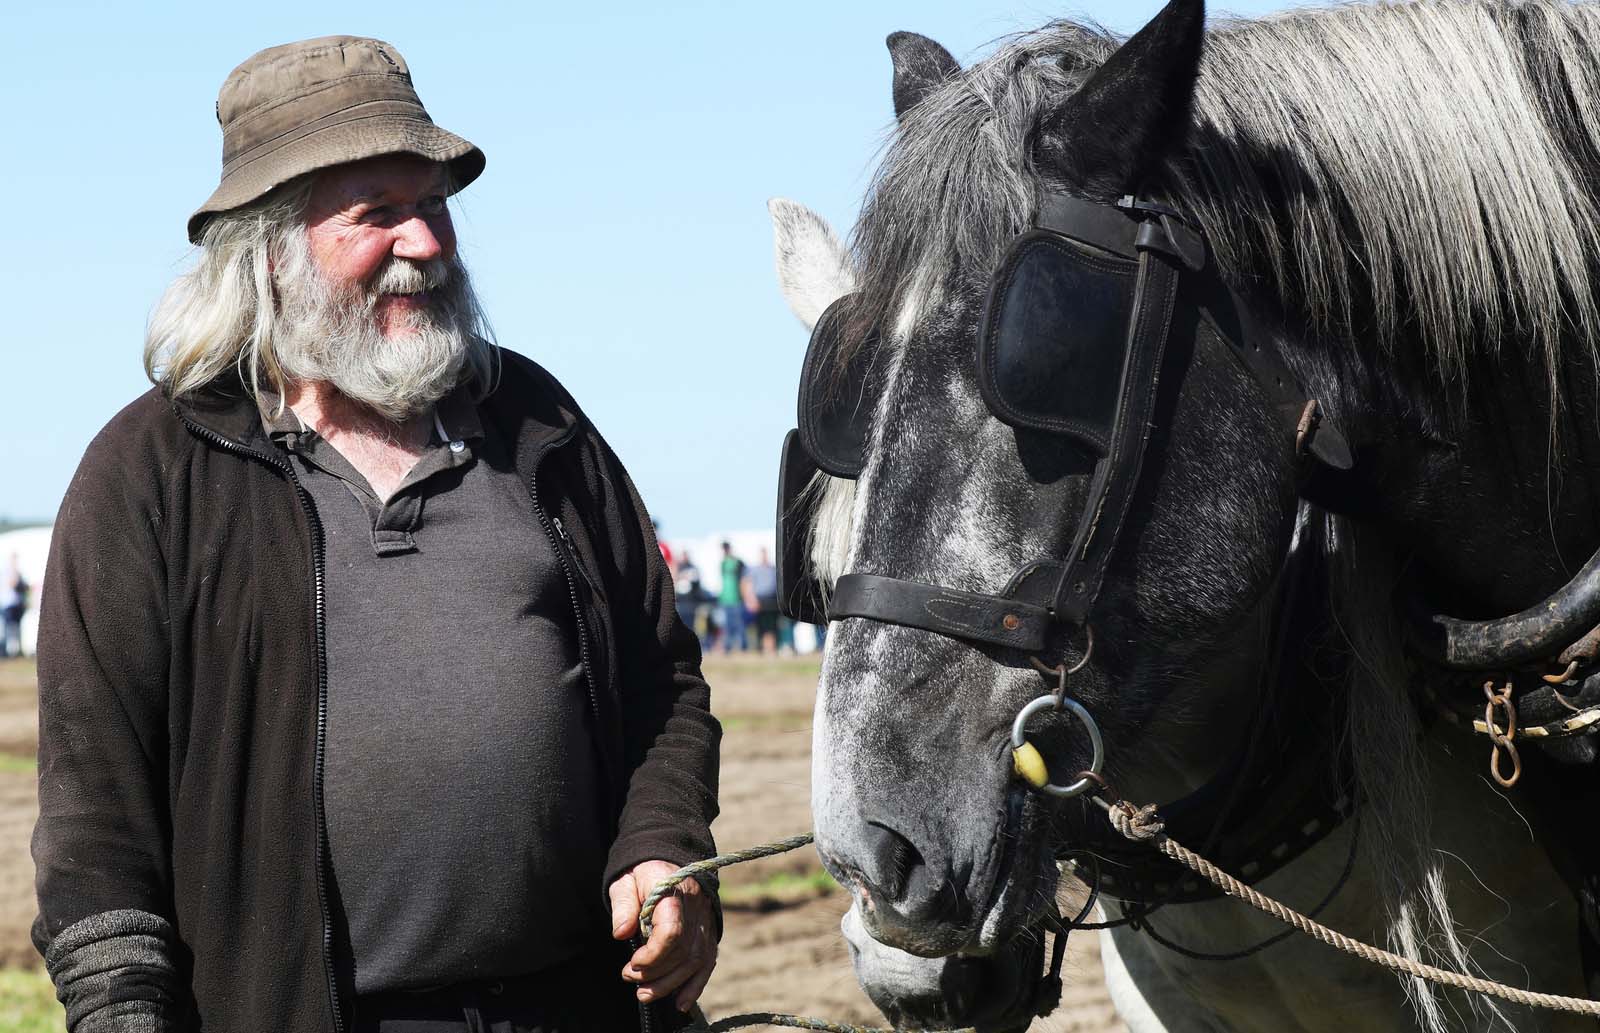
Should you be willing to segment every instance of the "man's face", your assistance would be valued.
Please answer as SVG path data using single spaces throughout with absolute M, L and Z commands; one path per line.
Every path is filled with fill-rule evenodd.
M 396 422 L 419 415 L 456 385 L 471 355 L 485 348 L 481 312 L 459 257 L 445 198 L 446 180 L 441 165 L 411 157 L 384 157 L 324 171 L 313 184 L 303 223 L 287 229 L 277 244 L 273 259 L 279 321 L 273 347 L 285 380 L 326 383 L 352 401 Z
M 451 260 L 456 252 L 456 238 L 446 202 L 445 168 L 439 164 L 411 156 L 386 156 L 341 166 L 323 172 L 315 182 L 306 212 L 307 238 L 312 261 L 329 284 L 338 289 L 353 290 L 370 286 L 389 258 L 398 257 L 422 264 L 436 259 Z M 407 333 L 412 323 L 406 318 L 429 306 L 431 291 L 423 290 L 416 293 L 382 293 L 372 313 L 384 336 Z

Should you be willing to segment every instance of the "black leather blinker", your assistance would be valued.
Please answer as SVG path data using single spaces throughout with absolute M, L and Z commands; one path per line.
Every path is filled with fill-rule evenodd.
M 1099 456 L 1108 452 L 1115 417 L 1129 325 L 1133 313 L 1138 271 L 1136 262 L 1093 252 L 1050 231 L 1033 231 L 1017 241 L 992 283 L 983 319 L 978 358 L 978 388 L 989 410 L 1010 426 L 1059 434 L 1075 438 Z
M 848 295 L 830 305 L 816 323 L 803 365 L 798 400 L 798 427 L 802 443 L 819 468 L 832 476 L 853 479 L 859 476 L 864 462 L 865 442 L 877 396 L 873 389 L 878 337 L 872 332 L 859 342 L 847 339 L 852 296 Z

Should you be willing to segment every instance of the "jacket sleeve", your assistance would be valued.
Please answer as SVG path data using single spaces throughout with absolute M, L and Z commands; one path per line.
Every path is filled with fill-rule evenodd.
M 32 840 L 39 908 L 32 935 L 62 1000 L 70 1033 L 167 1033 L 181 1029 L 189 995 L 180 971 L 180 952 L 172 923 L 167 808 L 167 593 L 162 541 L 165 525 L 156 462 L 134 441 L 120 440 L 116 420 L 90 447 L 67 493 L 56 521 L 42 594 L 39 648 L 39 816 Z
M 710 710 L 710 691 L 700 672 L 701 654 L 697 637 L 678 618 L 671 575 L 659 550 L 645 505 L 618 459 L 602 444 L 604 472 L 620 509 L 613 548 L 626 550 L 624 591 L 615 610 L 625 765 L 630 777 L 617 835 L 607 860 L 606 887 L 634 865 L 651 859 L 687 864 L 716 853 L 710 826 L 718 812 L 717 791 L 721 726 Z M 699 879 L 714 893 L 715 879 Z

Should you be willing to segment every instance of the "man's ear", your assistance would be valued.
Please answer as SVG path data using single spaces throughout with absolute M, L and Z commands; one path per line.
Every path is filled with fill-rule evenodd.
M 1038 157 L 1045 172 L 1060 177 L 1069 188 L 1092 197 L 1109 197 L 1136 191 L 1141 181 L 1154 173 L 1164 157 L 1183 144 L 1190 126 L 1193 89 L 1199 70 L 1204 34 L 1204 0 L 1170 0 L 1167 6 L 1098 68 L 1075 93 L 1041 119 L 1037 139 Z
M 896 117 L 903 120 L 907 112 L 939 85 L 960 73 L 960 66 L 944 47 L 930 38 L 915 33 L 900 31 L 887 36 L 886 44 L 890 52 L 893 65 L 893 104 Z

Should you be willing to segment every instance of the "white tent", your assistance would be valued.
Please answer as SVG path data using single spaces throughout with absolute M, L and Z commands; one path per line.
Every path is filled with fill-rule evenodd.
M 0 571 L 5 570 L 14 555 L 21 574 L 31 587 L 28 610 L 24 616 L 21 629 L 23 652 L 31 656 L 36 650 L 39 599 L 53 527 L 41 526 L 20 529 L 0 534 Z

